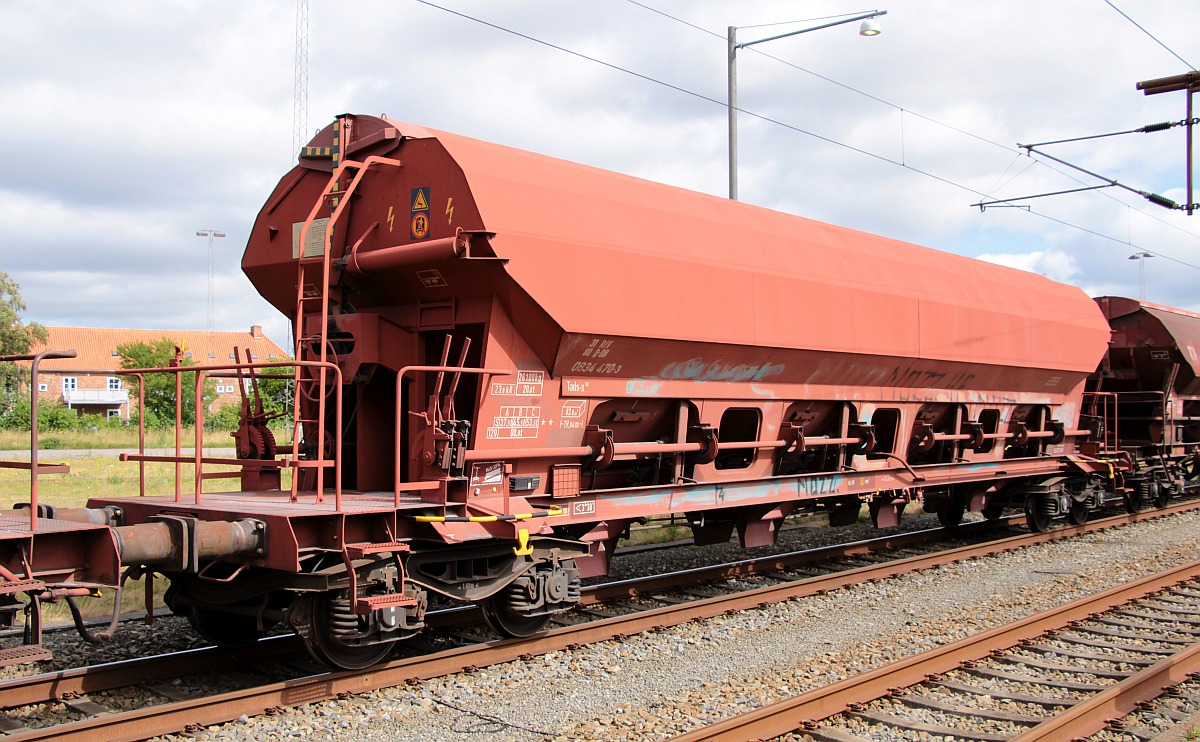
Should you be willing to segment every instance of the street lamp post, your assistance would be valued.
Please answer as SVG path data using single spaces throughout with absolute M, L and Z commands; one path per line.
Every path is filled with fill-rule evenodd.
M 214 238 L 225 238 L 225 233 L 219 230 L 203 229 L 196 231 L 196 236 L 207 237 L 208 241 L 208 277 L 207 298 L 208 304 L 207 323 L 208 341 L 209 347 L 208 352 L 212 353 L 213 335 L 215 328 L 214 262 Z
M 1145 265 L 1145 260 L 1156 256 L 1147 252 L 1141 252 L 1133 255 L 1129 256 L 1128 260 L 1135 260 L 1139 261 L 1139 276 L 1140 298 L 1143 302 L 1146 298 Z
M 729 142 L 729 199 L 738 200 L 737 169 L 737 94 L 736 71 L 737 50 L 743 48 L 762 43 L 857 21 L 863 21 L 858 34 L 865 36 L 875 36 L 881 32 L 879 24 L 872 19 L 887 14 L 886 10 L 876 10 L 810 28 L 790 32 L 748 42 L 736 42 L 736 33 L 738 27 L 732 26 L 728 27 L 728 95 L 727 99 Z

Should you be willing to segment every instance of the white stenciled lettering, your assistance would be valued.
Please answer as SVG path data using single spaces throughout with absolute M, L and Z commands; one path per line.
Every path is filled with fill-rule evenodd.
M 486 437 L 490 439 L 519 438 L 536 438 L 541 425 L 541 406 L 507 405 L 502 405 L 499 410 L 499 414 L 494 417 L 491 424 L 487 429 Z

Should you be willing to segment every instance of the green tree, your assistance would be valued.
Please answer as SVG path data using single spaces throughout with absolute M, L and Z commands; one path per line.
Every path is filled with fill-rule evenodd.
M 262 399 L 265 412 L 278 416 L 288 416 L 292 414 L 292 377 L 286 374 L 288 369 L 269 369 L 264 372 L 271 375 L 271 377 L 262 376 L 258 380 L 259 393 Z
M 76 429 L 83 424 L 75 411 L 62 402 L 41 400 L 38 409 L 38 422 L 40 431 L 59 431 Z M 11 430 L 31 431 L 32 409 L 30 397 L 21 394 L 13 403 L 9 410 L 0 415 L 0 428 Z
M 165 428 L 174 425 L 176 405 L 176 382 L 174 373 L 149 373 L 144 375 L 145 409 L 140 411 L 148 428 Z M 119 345 L 117 349 L 122 369 L 156 368 L 167 367 L 176 359 L 176 346 L 171 339 L 165 337 L 151 343 L 135 342 Z M 182 373 L 181 378 L 181 418 L 184 425 L 195 424 L 196 398 L 195 389 L 196 377 L 194 373 Z M 205 405 L 210 404 L 212 396 L 211 384 L 206 384 L 202 400 Z M 194 360 L 182 358 L 179 362 L 180 366 L 195 366 Z M 136 391 L 136 378 L 130 381 Z
M 45 329 L 37 323 L 23 323 L 20 317 L 26 306 L 20 295 L 19 284 L 5 272 L 0 269 L 0 355 L 25 355 L 36 342 L 46 342 L 47 336 Z M 28 371 L 11 362 L 0 362 L 0 415 L 9 413 L 18 397 L 22 381 L 28 378 Z
M 289 419 L 291 415 L 292 388 L 292 377 L 286 374 L 287 369 L 267 369 L 264 376 L 257 377 L 257 388 L 263 412 L 269 420 Z M 220 408 L 205 417 L 205 429 L 210 430 L 236 430 L 241 422 L 241 402 L 240 397 L 238 402 Z M 256 412 L 254 386 L 247 375 L 241 384 L 246 390 L 246 400 L 252 417 Z

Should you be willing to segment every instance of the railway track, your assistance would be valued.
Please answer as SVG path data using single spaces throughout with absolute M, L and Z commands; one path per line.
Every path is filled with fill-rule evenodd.
M 221 722 L 266 711 L 430 678 L 670 626 L 958 561 L 1197 508 L 1200 503 L 1182 503 L 1163 510 L 1106 519 L 1045 534 L 1027 534 L 926 554 L 905 555 L 942 529 L 737 562 L 664 575 L 592 586 L 585 591 L 582 608 L 566 617 L 570 624 L 525 640 L 466 642 L 476 638 L 468 628 L 480 622 L 470 610 L 447 611 L 434 616 L 443 637 L 423 648 L 430 652 L 380 665 L 363 672 L 312 673 L 312 667 L 290 666 L 291 677 L 275 679 L 259 674 L 248 687 L 199 698 L 180 698 L 179 688 L 163 682 L 204 668 L 248 667 L 296 655 L 300 647 L 293 637 L 276 637 L 236 653 L 213 648 L 173 655 L 69 671 L 0 683 L 0 695 L 8 706 L 64 702 L 83 718 L 53 727 L 28 729 L 10 723 L 9 739 L 137 739 Z M 117 712 L 96 696 L 131 684 L 162 698 L 144 701 L 138 709 Z M 955 536 L 977 538 L 997 524 L 979 523 L 956 528 Z M 879 563 L 873 553 L 886 550 L 902 558 Z M 734 580 L 729 588 L 714 587 L 721 580 Z
M 1014 622 L 675 738 L 676 742 L 769 739 L 801 730 L 806 738 L 826 742 L 863 742 L 867 740 L 911 738 L 923 733 L 945 739 L 991 742 L 1079 739 L 1114 725 L 1138 739 L 1150 739 L 1155 732 L 1120 720 L 1200 671 L 1200 560 L 1146 577 Z

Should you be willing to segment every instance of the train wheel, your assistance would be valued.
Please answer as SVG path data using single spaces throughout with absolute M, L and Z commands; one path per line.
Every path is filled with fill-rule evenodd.
M 330 666 L 350 670 L 362 669 L 382 662 L 393 649 L 394 642 L 388 641 L 369 644 L 351 644 L 345 640 L 347 636 L 357 631 L 359 627 L 359 617 L 353 611 L 349 600 L 336 593 L 324 593 L 305 596 L 297 601 L 296 609 L 306 611 L 310 629 L 307 636 L 303 636 L 307 651 L 318 661 Z
M 253 645 L 275 622 L 266 622 L 263 630 L 259 631 L 257 618 L 254 616 L 230 613 L 192 606 L 187 615 L 189 623 L 200 636 L 212 644 L 226 648 L 240 648 Z
M 962 497 L 953 496 L 949 499 L 944 508 L 936 513 L 939 521 L 944 527 L 951 528 L 960 525 L 963 519 L 966 508 L 966 504 Z
M 1079 501 L 1071 500 L 1067 516 L 1068 520 L 1072 525 L 1079 526 L 1085 524 L 1089 517 L 1090 512 L 1089 503 L 1086 501 Z
M 987 505 L 983 508 L 982 513 L 985 519 L 992 521 L 1000 520 L 1003 516 L 1003 513 L 1005 506 L 1003 502 L 993 503 L 989 501 Z
M 550 620 L 550 614 L 532 615 L 520 611 L 517 607 L 525 590 L 520 584 L 514 583 L 495 594 L 484 599 L 480 604 L 486 621 L 496 632 L 506 637 L 526 637 L 541 631 Z
M 1053 505 L 1053 498 L 1046 496 L 1040 496 L 1036 494 L 1031 494 L 1026 497 L 1025 509 L 1027 524 L 1031 531 L 1038 532 L 1047 532 L 1050 528 L 1052 518 L 1051 509 Z
M 1157 508 L 1165 508 L 1169 503 L 1171 496 L 1171 490 L 1166 486 L 1157 482 L 1152 487 L 1153 500 L 1154 504 Z
M 1149 487 L 1148 482 L 1137 482 L 1131 490 L 1125 493 L 1124 500 L 1125 507 L 1128 513 L 1135 513 L 1141 511 L 1145 506 Z

